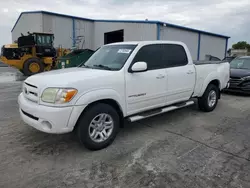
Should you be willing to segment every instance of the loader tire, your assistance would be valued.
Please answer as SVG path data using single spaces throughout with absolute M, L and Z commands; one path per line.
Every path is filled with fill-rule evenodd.
M 42 63 L 40 59 L 36 58 L 29 58 L 31 59 L 27 59 L 24 63 L 23 68 L 23 72 L 25 76 L 29 76 L 39 73 L 43 72 L 45 67 L 43 63 Z

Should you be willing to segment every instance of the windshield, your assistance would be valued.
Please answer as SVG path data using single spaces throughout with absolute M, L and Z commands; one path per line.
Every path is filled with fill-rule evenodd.
M 120 70 L 123 66 L 133 51 L 135 49 L 136 45 L 107 45 L 109 46 L 104 46 L 102 47 L 93 54 L 85 63 L 82 67 L 93 68 L 111 70 Z
M 36 35 L 37 43 L 37 45 L 42 46 L 42 45 L 46 46 L 50 46 L 52 43 L 52 36 L 50 35 Z
M 231 61 L 230 66 L 231 68 L 236 69 L 249 69 L 250 71 L 250 58 L 238 58 L 240 59 L 235 59 Z

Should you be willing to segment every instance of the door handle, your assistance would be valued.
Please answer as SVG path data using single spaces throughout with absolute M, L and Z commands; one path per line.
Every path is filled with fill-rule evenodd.
M 192 74 L 195 73 L 191 70 L 190 70 L 186 73 L 188 74 Z
M 161 75 L 159 75 L 155 78 L 160 79 L 166 78 L 165 77 L 165 76 L 160 74 Z

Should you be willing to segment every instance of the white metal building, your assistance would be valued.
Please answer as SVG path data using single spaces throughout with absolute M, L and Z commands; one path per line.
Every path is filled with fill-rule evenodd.
M 112 42 L 129 41 L 152 40 L 175 40 L 184 42 L 189 48 L 194 60 L 204 60 L 206 55 L 211 55 L 221 59 L 226 56 L 228 40 L 230 37 L 222 35 L 199 30 L 180 26 L 158 21 L 116 20 L 96 20 L 71 16 L 55 13 L 43 11 L 34 11 L 32 12 L 25 12 L 21 13 L 12 30 L 12 40 L 15 41 L 22 33 L 25 34 L 28 32 L 49 32 L 54 33 L 55 37 L 54 45 L 57 46 L 61 45 L 66 48 L 70 48 L 80 41 L 80 47 L 87 48 L 95 50 L 104 44 Z

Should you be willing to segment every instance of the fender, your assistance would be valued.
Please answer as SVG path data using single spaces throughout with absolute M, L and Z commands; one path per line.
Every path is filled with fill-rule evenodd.
M 219 90 L 221 87 L 220 79 L 218 73 L 219 72 L 213 72 L 209 74 L 204 81 L 200 91 L 198 95 L 199 97 L 202 96 L 206 89 L 208 85 L 211 81 L 216 80 L 219 82 Z
M 126 115 L 126 109 L 125 100 L 125 96 L 120 96 L 115 90 L 111 89 L 95 89 L 97 90 L 92 90 L 87 92 L 83 94 L 76 100 L 75 104 L 76 106 L 83 105 L 88 105 L 94 102 L 101 100 L 107 99 L 111 99 L 117 102 L 117 103 L 120 107 L 120 108 L 123 113 L 123 115 Z

